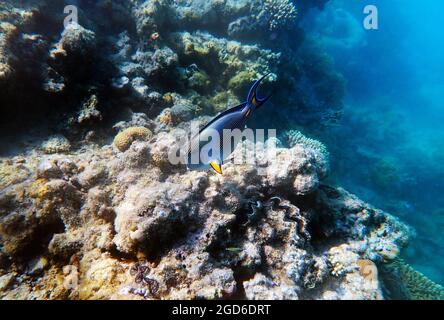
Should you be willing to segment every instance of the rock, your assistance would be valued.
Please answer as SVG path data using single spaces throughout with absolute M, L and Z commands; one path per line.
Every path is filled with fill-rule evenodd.
M 70 151 L 71 147 L 71 145 L 67 138 L 62 135 L 58 134 L 59 135 L 54 135 L 48 138 L 48 140 L 43 143 L 41 147 L 43 151 L 47 154 L 62 153 L 66 153 Z
M 144 127 L 149 129 L 153 131 L 156 125 L 155 122 L 148 118 L 146 114 L 142 113 L 133 113 L 131 110 L 130 115 L 130 119 L 127 121 L 121 121 L 115 124 L 113 127 L 116 131 L 123 131 L 131 127 Z
M 79 286 L 79 274 L 78 269 L 76 266 L 72 265 L 67 265 L 63 267 L 63 272 L 64 276 L 63 285 L 66 290 L 78 290 Z
M 293 289 L 286 286 L 279 286 L 270 279 L 263 275 L 264 274 L 257 273 L 254 278 L 248 281 L 244 282 L 244 286 L 246 297 L 250 300 L 293 300 L 298 299 L 297 292 Z
M 220 298 L 224 297 L 228 297 L 234 294 L 236 287 L 236 283 L 233 275 L 233 271 L 229 269 L 215 269 L 208 275 L 207 275 L 197 282 L 195 282 L 191 285 L 191 289 L 196 291 L 196 299 L 207 299 L 211 300 Z
M 48 249 L 50 253 L 60 259 L 67 260 L 74 254 L 80 250 L 84 243 L 79 239 L 77 239 L 72 236 L 68 234 L 55 234 L 49 244 Z
M 113 293 L 118 292 L 122 285 L 128 278 L 124 268 L 118 261 L 109 257 L 109 255 L 102 255 L 95 251 L 92 251 L 91 254 L 86 255 L 80 262 L 82 270 L 83 267 L 85 271 L 79 290 L 79 298 L 83 300 L 94 299 L 105 299 L 111 296 Z
M 84 125 L 90 123 L 99 122 L 103 119 L 102 118 L 101 112 L 97 109 L 98 105 L 98 100 L 96 95 L 92 95 L 83 105 L 79 115 L 77 121 L 80 125 Z
M 168 156 L 177 140 L 175 135 L 160 131 L 150 141 L 135 141 L 125 152 L 115 153 L 110 146 L 71 154 L 68 158 L 56 156 L 48 167 L 41 165 L 41 175 L 50 176 L 51 166 L 56 164 L 73 183 L 55 178 L 40 178 L 33 183 L 29 206 L 31 212 L 40 205 L 48 209 L 35 211 L 44 216 L 38 220 L 32 214 L 24 221 L 18 213 L 1 217 L 1 239 L 9 238 L 2 248 L 14 262 L 23 245 L 38 236 L 35 225 L 50 225 L 55 218 L 64 230 L 49 229 L 45 235 L 50 239 L 48 249 L 51 259 L 46 267 L 36 269 L 41 277 L 49 275 L 53 263 L 72 266 L 63 275 L 64 289 L 69 296 L 90 299 L 122 296 L 126 299 L 206 299 L 236 297 L 244 293 L 247 299 L 376 299 L 382 298 L 381 285 L 376 279 L 376 271 L 372 264 L 369 272 L 362 261 L 385 261 L 388 252 L 398 252 L 408 239 L 411 230 L 396 219 L 370 206 L 342 189 L 321 185 L 326 161 L 321 150 L 300 143 L 289 149 L 277 146 L 277 139 L 255 144 L 247 141 L 239 144 L 234 153 L 257 149 L 256 163 L 226 163 L 223 176 L 210 172 L 186 171 L 183 165 L 170 164 Z M 156 264 L 148 264 L 147 282 L 141 282 L 129 274 L 127 263 L 115 258 L 117 252 L 132 259 L 156 258 Z M 5 199 L 5 206 L 16 208 L 17 199 Z M 157 283 L 155 294 L 151 293 L 150 283 Z M 315 240 L 319 249 L 314 255 L 312 248 Z M 26 230 L 19 239 L 15 230 Z M 268 147 L 269 154 L 259 147 Z M 29 161 L 15 160 L 24 165 Z
M 9 288 L 12 284 L 14 282 L 15 278 L 14 274 L 10 273 L 0 276 L 0 292 L 5 290 Z
M 28 274 L 34 276 L 36 276 L 42 274 L 47 267 L 48 267 L 49 263 L 48 259 L 45 257 L 39 257 L 41 258 L 37 258 L 30 262 L 30 263 L 28 267 L 29 269 Z
M 101 162 L 93 162 L 82 172 L 77 176 L 77 183 L 85 189 L 89 189 L 104 181 L 108 176 L 108 171 L 105 165 Z
M 278 149 L 276 159 L 271 161 L 270 165 L 267 169 L 267 177 L 271 185 L 282 188 L 282 187 L 291 185 L 295 194 L 300 195 L 308 194 L 317 189 L 320 180 L 323 176 L 325 162 L 319 162 L 318 159 L 322 157 L 306 149 L 296 146 L 290 149 Z
M 151 145 L 150 152 L 150 159 L 153 165 L 159 168 L 163 171 L 183 169 L 183 167 L 180 163 L 172 164 L 170 157 L 174 150 L 177 150 L 178 144 L 178 140 L 174 139 L 176 138 L 170 134 L 160 133 L 156 135 L 155 140 Z
M 46 158 L 44 158 L 39 162 L 37 174 L 39 178 L 52 179 L 56 179 L 61 178 L 63 174 L 61 169 L 58 166 L 55 160 Z
M 135 188 L 129 188 L 126 194 L 126 199 L 116 210 L 115 229 L 117 233 L 114 241 L 120 251 L 128 253 L 132 251 L 140 245 L 144 246 L 145 250 L 151 251 L 160 249 L 163 243 L 169 242 L 173 234 L 177 234 L 189 226 L 185 223 L 193 213 L 192 208 L 196 206 L 191 203 L 191 193 L 187 189 L 178 184 L 167 183 L 142 190 Z

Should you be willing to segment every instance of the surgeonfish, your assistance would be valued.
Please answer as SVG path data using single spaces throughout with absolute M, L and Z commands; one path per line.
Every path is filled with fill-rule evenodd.
M 251 114 L 262 106 L 271 96 L 271 94 L 264 98 L 260 98 L 256 92 L 261 82 L 267 75 L 254 82 L 247 97 L 247 101 L 241 104 L 221 113 L 212 120 L 195 135 L 190 141 L 187 156 L 187 167 L 191 170 L 207 170 L 211 168 L 218 173 L 222 175 L 222 166 L 224 162 L 234 150 L 239 140 L 233 143 L 229 142 L 230 148 L 226 150 L 223 137 L 224 130 L 232 130 L 239 129 L 241 132 L 245 127 L 246 122 Z M 207 153 L 201 151 L 209 151 Z

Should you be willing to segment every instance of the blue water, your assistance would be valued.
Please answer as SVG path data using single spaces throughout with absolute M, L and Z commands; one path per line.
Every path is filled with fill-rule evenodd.
M 415 268 L 440 284 L 444 284 L 444 128 L 444 31 L 443 27 L 444 1 L 434 0 L 417 1 L 413 0 L 369 0 L 354 1 L 332 0 L 323 13 L 313 12 L 313 17 L 304 22 L 304 28 L 315 35 L 328 53 L 334 57 L 336 68 L 343 74 L 347 81 L 344 117 L 339 125 L 332 129 L 328 136 L 318 137 L 328 144 L 332 154 L 334 179 L 339 183 L 369 202 L 398 216 L 415 228 L 417 236 L 402 255 Z M 377 5 L 379 16 L 379 30 L 364 30 L 362 22 L 364 18 L 363 9 L 366 4 Z

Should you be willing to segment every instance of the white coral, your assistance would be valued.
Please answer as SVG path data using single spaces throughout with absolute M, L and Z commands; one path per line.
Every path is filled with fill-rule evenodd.
M 296 8 L 291 0 L 264 0 L 264 10 L 265 14 L 268 18 L 269 27 L 270 31 L 274 31 L 280 29 L 286 28 L 294 24 L 298 13 Z

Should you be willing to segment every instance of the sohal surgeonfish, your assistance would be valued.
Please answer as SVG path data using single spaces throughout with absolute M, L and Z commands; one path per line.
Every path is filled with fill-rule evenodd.
M 187 165 L 189 170 L 207 170 L 212 167 L 217 173 L 222 174 L 222 166 L 224 162 L 234 150 L 239 140 L 234 142 L 230 141 L 224 145 L 224 130 L 232 130 L 239 129 L 241 132 L 245 127 L 246 122 L 251 114 L 258 109 L 269 99 L 271 95 L 264 98 L 260 98 L 257 93 L 258 86 L 267 75 L 254 82 L 247 97 L 247 101 L 222 113 L 217 116 L 204 127 L 191 139 L 187 155 Z

